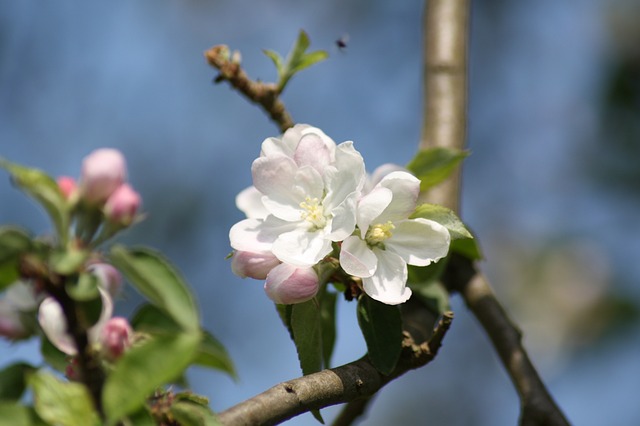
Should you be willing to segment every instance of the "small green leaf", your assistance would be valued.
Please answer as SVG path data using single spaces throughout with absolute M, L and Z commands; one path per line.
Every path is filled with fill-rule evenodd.
M 431 311 L 439 315 L 450 309 L 450 303 L 449 294 L 444 286 L 440 283 L 440 278 L 445 270 L 448 262 L 448 257 L 434 264 L 424 267 L 419 267 L 408 264 L 408 277 L 407 284 L 412 290 L 414 296 L 420 298 Z
M 317 300 L 313 299 L 306 302 L 292 305 L 291 323 L 294 341 L 297 351 L 302 371 L 305 376 L 322 370 L 322 360 L 323 348 L 321 334 L 321 318 Z
M 418 152 L 407 166 L 408 170 L 421 180 L 421 190 L 426 190 L 438 184 L 443 181 L 453 172 L 455 168 L 463 159 L 470 154 L 466 151 L 455 150 L 441 147 L 436 147 Z
M 46 336 L 41 337 L 41 343 L 40 350 L 45 362 L 50 366 L 56 370 L 60 372 L 64 372 L 66 368 L 69 363 L 67 355 L 58 349 L 50 342 Z
M 472 234 L 467 229 L 463 223 L 452 210 L 440 205 L 432 204 L 420 204 L 410 218 L 423 218 L 435 221 L 446 227 L 449 230 L 452 240 L 468 238 L 469 239 L 473 238 Z
M 161 254 L 146 248 L 128 249 L 120 245 L 112 246 L 110 254 L 111 263 L 122 272 L 127 279 L 140 293 L 146 297 L 155 305 L 167 313 L 186 331 L 196 332 L 200 329 L 198 309 L 186 284 L 176 269 Z
M 321 330 L 324 368 L 329 368 L 331 364 L 331 359 L 333 352 L 336 339 L 336 308 L 338 296 L 336 293 L 332 293 L 325 291 L 321 303 Z
M 201 338 L 200 333 L 182 333 L 184 334 L 152 337 L 141 345 L 131 348 L 116 364 L 113 371 L 108 377 L 104 386 L 103 403 L 109 424 L 113 424 L 123 417 L 134 412 L 140 408 L 155 389 L 179 377 L 192 361 Z
M 276 52 L 272 50 L 267 49 L 263 49 L 263 53 L 271 59 L 275 66 L 277 70 L 279 78 L 281 78 L 283 74 L 283 58 Z
M 396 306 L 387 305 L 374 300 L 364 294 L 358 302 L 357 314 L 358 322 L 363 334 L 368 350 L 368 355 L 374 367 L 383 374 L 387 375 L 392 372 L 401 354 L 403 337 L 402 332 L 402 322 L 399 308 Z
M 292 309 L 293 305 L 275 304 L 276 308 L 281 320 L 283 324 L 287 329 L 292 340 L 294 339 L 291 324 L 291 319 Z
M 234 365 L 224 346 L 209 332 L 205 331 L 202 334 L 202 338 L 194 359 L 193 364 L 199 365 L 219 370 L 227 373 L 235 379 L 237 375 Z M 132 318 L 131 323 L 132 327 L 137 331 L 142 331 L 154 335 L 180 332 L 180 327 L 166 314 L 153 305 L 145 304 L 139 308 Z
M 187 400 L 181 400 L 172 404 L 170 411 L 181 426 L 222 426 L 216 415 L 211 410 L 208 406 L 203 405 L 191 402 Z
M 99 279 L 95 274 L 87 273 L 81 273 L 76 280 L 68 282 L 66 285 L 66 292 L 75 300 L 79 302 L 93 300 L 99 296 Z
M 2 226 L 0 229 L 0 291 L 19 279 L 20 275 L 19 266 L 20 268 L 20 256 L 29 251 L 32 247 L 31 239 L 27 232 L 19 228 L 10 226 Z
M 302 29 L 292 49 L 289 53 L 283 65 L 282 64 L 282 59 L 274 53 L 269 53 L 265 52 L 274 62 L 279 69 L 278 92 L 282 92 L 291 77 L 301 70 L 325 59 L 328 57 L 328 53 L 324 51 L 316 51 L 309 53 L 305 53 L 310 44 L 308 36 Z M 282 66 L 279 68 L 274 57 L 280 58 L 279 61 Z
M 147 409 L 143 407 L 120 421 L 119 426 L 157 426 L 158 423 L 155 421 Z
M 82 384 L 70 382 L 63 382 L 51 374 L 41 370 L 29 376 L 28 381 L 33 390 L 35 410 L 41 418 L 51 424 L 67 426 L 87 426 L 100 424 L 98 416 L 93 407 L 87 388 Z
M 476 239 L 459 239 L 452 241 L 450 248 L 451 252 L 456 252 L 471 260 L 481 260 L 483 256 L 482 252 Z
M 19 400 L 24 392 L 27 384 L 26 378 L 27 374 L 35 370 L 35 368 L 29 364 L 22 362 L 12 364 L 0 371 L 0 400 Z
M 52 270 L 61 275 L 70 275 L 78 272 L 84 265 L 89 256 L 89 252 L 83 250 L 73 249 L 67 250 L 57 250 L 51 253 L 49 260 L 49 263 Z
M 55 227 L 57 234 L 62 241 L 66 241 L 70 217 L 69 209 L 65 200 L 55 180 L 45 173 L 40 170 L 26 167 L 12 163 L 0 157 L 0 166 L 6 170 L 11 174 L 16 185 L 24 192 L 30 196 L 40 204 L 46 211 L 50 217 Z

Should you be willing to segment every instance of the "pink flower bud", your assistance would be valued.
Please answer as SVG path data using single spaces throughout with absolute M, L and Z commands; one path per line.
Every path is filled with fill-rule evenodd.
M 288 264 L 282 263 L 271 270 L 267 276 L 264 288 L 269 298 L 279 304 L 292 304 L 304 302 L 314 297 L 319 289 L 319 280 L 317 274 L 313 268 L 309 267 L 303 267 L 299 268 Z
M 113 361 L 119 358 L 131 345 L 133 331 L 126 318 L 120 317 L 112 317 L 105 325 L 102 331 L 100 339 L 102 347 L 102 352 L 106 358 Z
M 231 266 L 233 273 L 243 278 L 248 277 L 261 280 L 264 280 L 269 272 L 281 262 L 271 253 L 258 253 L 243 251 L 237 251 L 233 254 Z
M 125 183 L 116 189 L 107 200 L 104 207 L 104 212 L 107 219 L 111 222 L 127 226 L 131 224 L 141 204 L 141 198 L 139 194 L 131 188 L 131 186 Z
M 94 204 L 99 204 L 103 202 L 119 187 L 126 181 L 126 164 L 123 155 L 117 150 L 113 149 L 103 148 L 94 151 L 83 159 L 81 185 L 83 198 L 88 202 Z
M 77 189 L 77 185 L 75 179 L 71 177 L 67 176 L 61 176 L 57 178 L 57 184 L 65 199 L 68 200 L 76 193 Z
M 116 268 L 109 264 L 105 263 L 96 263 L 89 266 L 87 270 L 98 278 L 100 286 L 108 292 L 111 297 L 117 296 L 122 288 L 123 280 L 121 273 Z

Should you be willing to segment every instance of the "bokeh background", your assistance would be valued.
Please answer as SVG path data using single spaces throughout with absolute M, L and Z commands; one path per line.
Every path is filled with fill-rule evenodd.
M 91 2 L 0 1 L 0 156 L 56 174 L 78 175 L 82 158 L 96 147 L 111 146 L 122 150 L 128 159 L 131 183 L 142 193 L 148 219 L 121 239 L 162 249 L 181 269 L 196 292 L 205 326 L 221 339 L 238 365 L 239 382 L 213 371 L 194 369 L 188 374 L 194 390 L 210 397 L 212 408 L 219 411 L 300 373 L 294 349 L 260 283 L 232 276 L 228 260 L 228 228 L 243 217 L 234 207 L 234 195 L 250 184 L 250 162 L 258 155 L 261 140 L 278 132 L 261 111 L 225 86 L 211 84 L 216 74 L 204 62 L 203 51 L 222 42 L 242 52 L 243 64 L 251 77 L 273 81 L 276 72 L 261 48 L 287 53 L 300 28 L 309 32 L 313 49 L 328 49 L 331 58 L 294 77 L 283 97 L 295 120 L 319 126 L 337 141 L 354 140 L 370 170 L 384 162 L 407 163 L 417 148 L 421 110 L 421 1 L 331 0 L 320 2 L 285 0 L 150 0 Z M 587 0 L 519 2 L 495 0 L 472 2 L 470 56 L 469 156 L 464 167 L 463 217 L 479 236 L 487 259 L 483 265 L 508 311 L 522 328 L 533 359 L 555 398 L 575 425 L 640 425 L 640 335 L 637 331 L 640 270 L 640 2 L 629 0 Z M 456 320 L 435 363 L 391 383 L 377 396 L 364 425 L 514 425 L 518 415 L 518 398 L 483 332 L 458 299 L 453 299 Z M 0 179 L 0 224 L 19 224 L 40 234 L 50 227 L 41 211 L 11 186 L 6 175 Z M 340 303 L 336 366 L 365 353 L 351 304 Z M 0 366 L 21 359 L 39 363 L 36 342 L 13 344 L 1 341 Z M 121 314 L 129 314 L 141 299 L 130 288 L 118 308 Z M 289 422 L 293 425 L 316 425 L 308 413 Z M 349 40 L 345 51 L 338 51 L 334 41 L 347 33 Z M 329 422 L 338 411 L 332 407 L 323 411 Z

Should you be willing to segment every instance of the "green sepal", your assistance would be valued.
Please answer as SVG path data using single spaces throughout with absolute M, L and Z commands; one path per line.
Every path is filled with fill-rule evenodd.
M 89 252 L 79 249 L 67 249 L 65 250 L 54 250 L 49 257 L 49 265 L 52 271 L 53 271 L 60 275 L 70 275 L 78 272 L 85 264 L 89 256 Z
M 200 333 L 182 333 L 175 335 L 153 336 L 139 346 L 135 346 L 128 350 L 116 363 L 113 370 L 106 380 L 102 398 L 108 424 L 112 425 L 125 416 L 135 412 L 142 407 L 146 400 L 156 389 L 178 378 L 193 360 L 201 338 Z
M 99 279 L 95 274 L 87 273 L 82 273 L 77 276 L 76 280 L 68 281 L 65 288 L 70 297 L 76 301 L 80 302 L 92 300 L 96 299 L 99 295 Z
M 200 330 L 199 317 L 199 312 L 188 286 L 174 266 L 161 254 L 148 248 L 140 248 L 128 249 L 121 245 L 116 245 L 111 248 L 109 260 L 143 296 L 156 306 L 168 314 L 184 330 L 190 332 L 196 332 Z
M 390 374 L 394 369 L 401 354 L 403 335 L 401 314 L 398 306 L 386 305 L 371 298 L 366 295 L 362 295 L 358 302 L 357 313 L 358 322 L 367 346 L 369 359 L 375 368 L 384 375 Z
M 435 186 L 448 178 L 462 160 L 469 155 L 469 151 L 463 151 L 440 147 L 435 147 L 419 151 L 407 166 L 408 170 L 421 180 L 420 189 L 424 191 Z
M 80 383 L 64 382 L 47 372 L 41 370 L 30 375 L 28 381 L 34 395 L 34 408 L 38 415 L 48 423 L 65 426 L 88 426 L 100 424 L 99 417 L 93 407 L 93 403 L 86 387 Z
M 0 371 L 0 401 L 16 401 L 21 398 L 27 386 L 27 375 L 35 370 L 33 366 L 24 362 L 20 362 L 9 365 Z
M 55 180 L 41 170 L 26 167 L 12 163 L 0 157 L 0 167 L 8 171 L 12 176 L 14 182 L 21 190 L 31 197 L 43 207 L 53 222 L 56 232 L 62 243 L 66 242 L 68 235 L 68 229 L 70 221 L 70 210 L 66 201 Z
M 175 395 L 174 403 L 171 406 L 170 411 L 174 418 L 178 421 L 181 426 L 220 426 L 222 425 L 214 412 L 209 407 L 207 398 L 188 392 L 182 392 Z

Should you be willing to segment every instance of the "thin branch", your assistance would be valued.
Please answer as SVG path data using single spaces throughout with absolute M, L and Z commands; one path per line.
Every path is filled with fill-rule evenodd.
M 251 80 L 240 65 L 239 61 L 233 59 L 233 55 L 230 55 L 228 47 L 224 45 L 217 45 L 205 52 L 205 57 L 210 65 L 215 68 L 220 72 L 214 82 L 228 81 L 230 85 L 244 95 L 248 100 L 261 106 L 271 119 L 279 128 L 283 132 L 294 124 L 291 116 L 279 96 L 280 94 L 276 84 L 272 83 L 265 83 Z
M 449 312 L 444 315 L 433 333 L 433 338 L 428 342 L 416 344 L 409 334 L 405 333 L 402 354 L 394 371 L 388 376 L 379 373 L 366 357 L 345 365 L 281 383 L 262 393 L 220 413 L 218 418 L 226 426 L 270 425 L 277 424 L 304 412 L 372 396 L 387 383 L 409 371 L 423 366 L 432 361 L 437 354 L 437 350 L 453 319 L 453 314 Z
M 464 149 L 467 115 L 466 111 L 467 89 L 467 50 L 469 6 L 469 0 L 427 0 L 424 17 L 424 99 L 425 109 L 421 144 L 421 149 L 438 146 L 459 149 Z M 488 334 L 519 395 L 521 403 L 520 425 L 569 425 L 567 421 L 549 393 L 530 360 L 521 342 L 521 334 L 513 324 L 496 298 L 487 280 L 469 260 L 453 257 L 448 265 L 445 280 L 450 290 L 458 291 Z M 453 177 L 426 195 L 427 201 L 444 205 L 459 212 L 460 176 L 458 171 Z

